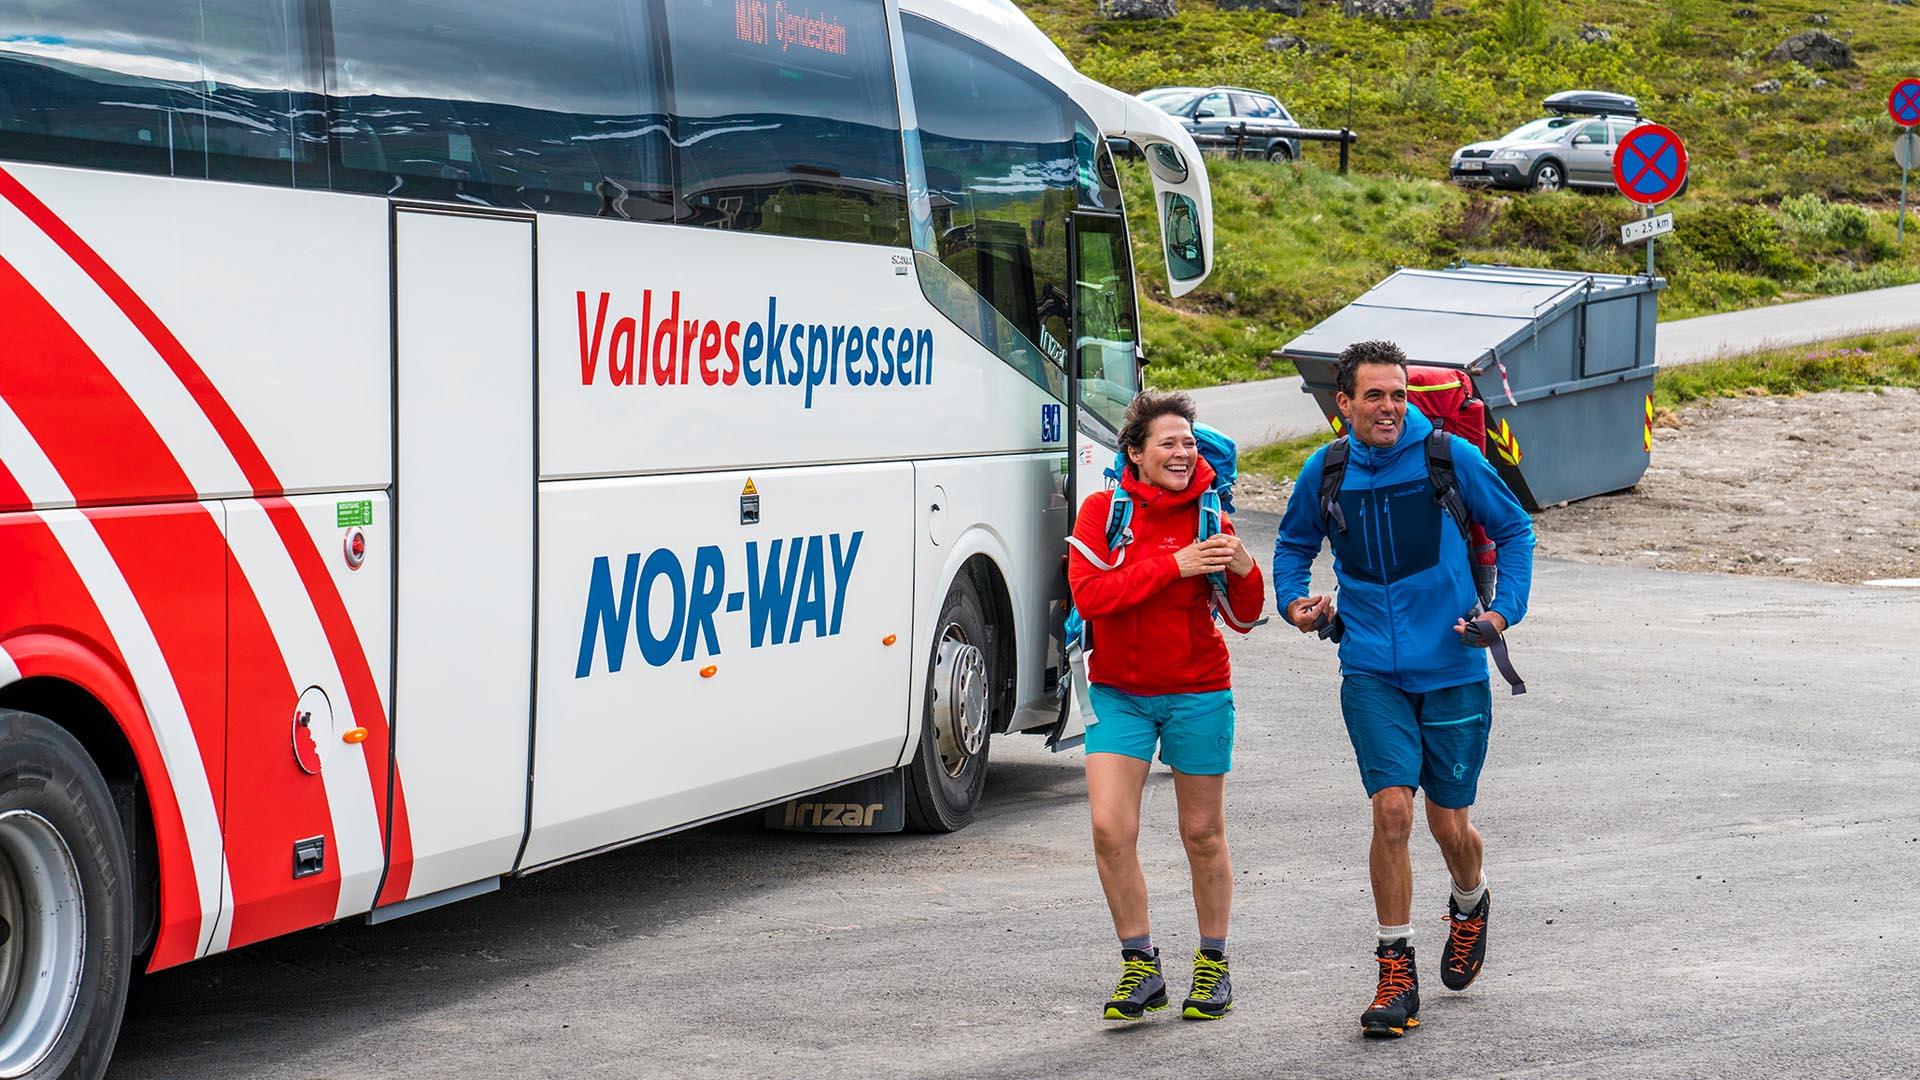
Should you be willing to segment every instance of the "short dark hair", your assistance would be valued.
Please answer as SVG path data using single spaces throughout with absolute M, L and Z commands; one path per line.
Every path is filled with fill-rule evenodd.
M 1119 436 L 1119 447 L 1123 454 L 1131 450 L 1143 449 L 1152 423 L 1160 417 L 1174 415 L 1184 418 L 1191 425 L 1197 421 L 1197 412 L 1191 397 L 1183 392 L 1146 390 L 1137 395 L 1127 409 Z
M 1357 384 L 1357 369 L 1364 364 L 1392 364 L 1400 367 L 1404 378 L 1407 371 L 1408 359 L 1403 350 L 1395 343 L 1383 340 L 1368 340 L 1351 343 L 1339 355 L 1336 373 L 1336 390 L 1351 397 L 1355 395 Z

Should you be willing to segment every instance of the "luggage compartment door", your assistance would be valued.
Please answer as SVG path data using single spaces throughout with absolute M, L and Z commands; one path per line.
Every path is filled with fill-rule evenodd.
M 392 875 L 407 874 L 409 899 L 510 871 L 525 829 L 531 729 L 535 544 L 534 221 L 530 218 L 399 209 L 394 214 L 395 301 L 396 541 L 394 736 L 401 798 L 392 804 Z

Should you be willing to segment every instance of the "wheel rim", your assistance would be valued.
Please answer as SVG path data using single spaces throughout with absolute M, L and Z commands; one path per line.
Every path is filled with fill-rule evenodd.
M 0 1077 L 19 1077 L 31 1071 L 47 1058 L 67 1027 L 79 997 L 86 946 L 85 898 L 79 872 L 68 844 L 50 822 L 32 811 L 18 809 L 0 813 L 0 918 L 5 920 L 6 939 L 0 943 Z
M 964 629 L 956 623 L 949 623 L 942 632 L 933 674 L 934 699 L 932 720 L 942 767 L 949 777 L 958 778 L 983 747 L 988 731 L 987 687 L 988 671 L 982 650 L 967 641 Z
M 1537 189 L 1548 191 L 1557 190 L 1560 186 L 1560 176 L 1557 168 L 1552 165 L 1545 165 L 1540 168 L 1537 174 L 1536 181 Z

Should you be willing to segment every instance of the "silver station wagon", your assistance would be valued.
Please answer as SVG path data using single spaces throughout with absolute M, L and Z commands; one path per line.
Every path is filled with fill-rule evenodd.
M 1549 96 L 1541 103 L 1549 115 L 1524 124 L 1500 138 L 1464 146 L 1451 157 L 1450 176 L 1456 182 L 1467 185 L 1552 191 L 1564 188 L 1613 189 L 1612 167 L 1615 150 L 1627 133 L 1643 122 L 1636 100 L 1630 96 L 1594 91 L 1568 91 Z

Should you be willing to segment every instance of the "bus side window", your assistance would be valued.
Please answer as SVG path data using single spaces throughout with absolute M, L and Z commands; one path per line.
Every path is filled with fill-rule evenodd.
M 550 0 L 524 5 L 472 4 L 454 0 L 333 0 L 334 66 L 330 82 L 335 188 L 378 194 L 577 214 L 657 220 L 666 215 L 670 187 L 656 50 L 645 0 Z
M 1072 115 L 1055 90 L 979 44 L 922 18 L 903 14 L 910 83 L 919 124 L 938 260 L 1020 334 L 1012 343 L 995 330 L 995 322 L 952 309 L 953 289 L 929 282 L 923 266 L 923 291 L 958 325 L 1038 384 L 1058 392 L 1069 333 L 1067 219 L 1080 197 L 1080 141 L 1091 158 L 1092 142 L 1076 132 Z
M 704 227 L 904 247 L 908 245 L 904 163 L 885 12 L 882 0 L 813 0 L 802 6 L 766 0 L 664 0 L 673 81 L 675 168 L 678 191 L 677 221 Z
M 206 175 L 204 76 L 198 42 L 199 0 L 81 0 L 63 5 L 0 0 L 0 157 L 169 176 L 198 177 Z
M 308 85 L 307 43 L 297 0 L 201 0 L 198 43 L 202 72 L 200 91 L 205 109 L 202 136 L 208 178 L 292 186 L 298 169 L 313 166 L 318 158 L 318 86 Z

